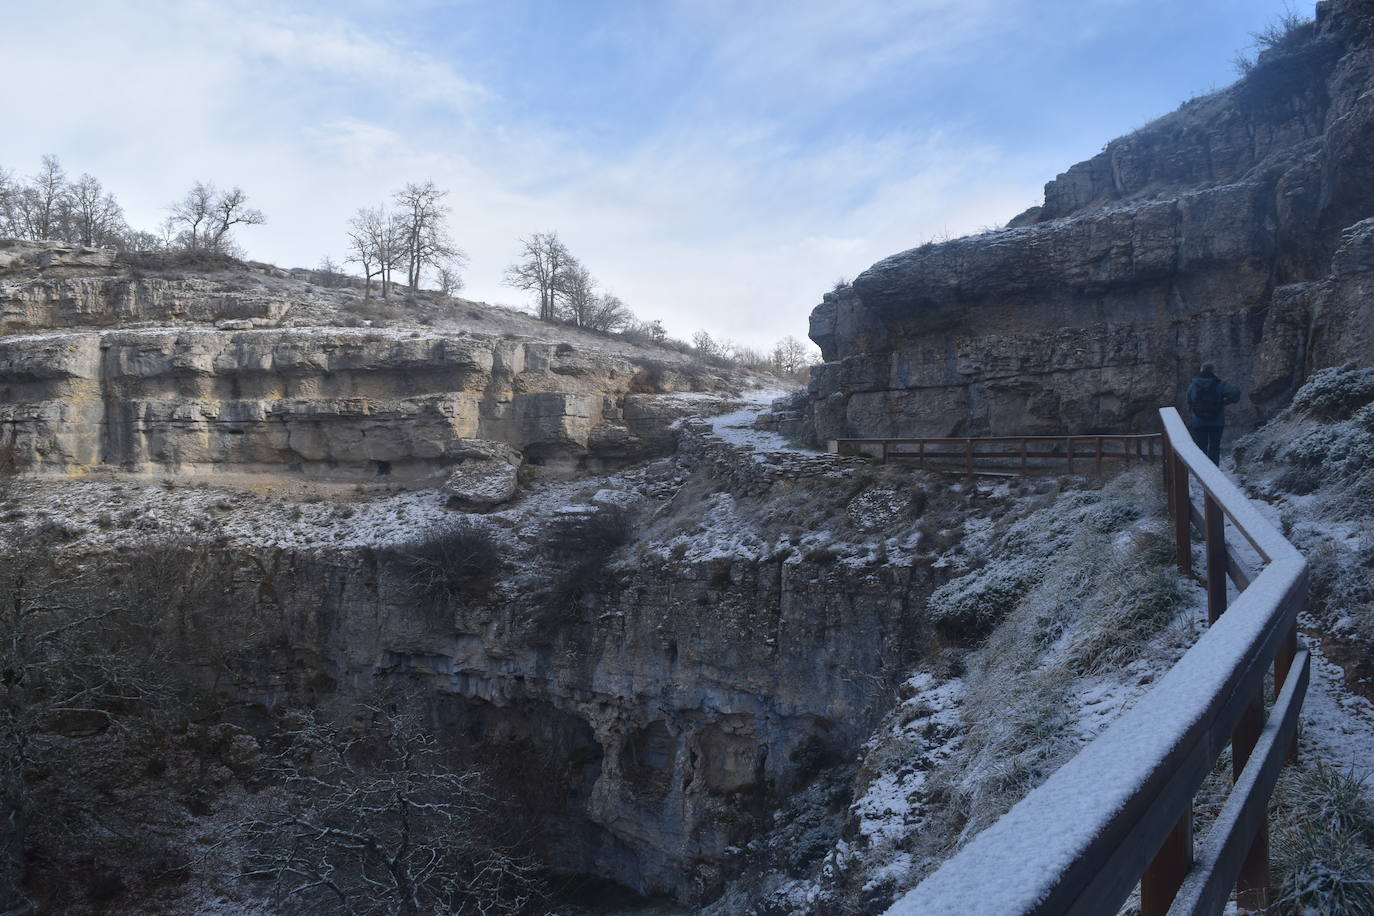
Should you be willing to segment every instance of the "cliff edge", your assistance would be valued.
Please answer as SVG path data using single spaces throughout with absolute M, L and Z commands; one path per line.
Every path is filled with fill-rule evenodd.
M 1260 56 L 1246 76 L 1225 90 L 1194 100 L 1105 148 L 1046 184 L 1043 204 L 1013 218 L 1006 229 L 909 250 L 881 260 L 813 309 L 809 333 L 826 361 L 814 370 L 810 390 L 817 438 L 1152 431 L 1160 405 L 1176 403 L 1200 363 L 1208 360 L 1246 392 L 1230 421 L 1246 429 L 1276 414 L 1314 369 L 1374 355 L 1374 219 L 1374 7 L 1357 0 L 1329 0 L 1318 5 L 1316 17 Z

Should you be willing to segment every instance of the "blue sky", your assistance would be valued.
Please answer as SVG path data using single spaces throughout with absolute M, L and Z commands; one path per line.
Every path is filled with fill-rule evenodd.
M 1283 0 L 476 0 L 400 3 L 373 0 L 288 4 L 241 0 L 119 3 L 58 1 L 7 8 L 5 128 L 0 134 L 0 166 L 30 173 L 43 153 L 56 152 L 72 174 L 90 171 L 118 195 L 134 225 L 150 225 L 198 177 L 242 186 L 270 220 L 240 237 L 251 258 L 304 267 L 344 253 L 343 227 L 354 209 L 379 203 L 405 181 L 432 179 L 451 190 L 453 234 L 470 255 L 466 296 L 523 306 L 522 295 L 499 284 L 521 234 L 556 229 L 605 287 L 684 338 L 697 329 L 760 347 L 788 333 L 804 337 L 807 313 L 833 281 L 919 242 L 999 224 L 1039 200 L 1042 183 L 1112 139 L 1233 78 L 1232 56 L 1290 5 Z

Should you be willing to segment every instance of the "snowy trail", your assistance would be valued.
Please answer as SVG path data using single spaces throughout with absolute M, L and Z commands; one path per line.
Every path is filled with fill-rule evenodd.
M 1344 684 L 1344 672 L 1340 666 L 1327 659 L 1314 639 L 1310 635 L 1307 641 L 1312 658 L 1310 683 L 1302 714 L 1300 749 L 1309 758 L 1314 756 L 1358 779 L 1363 779 L 1366 796 L 1374 803 L 1374 782 L 1368 779 L 1374 769 L 1374 703 L 1349 691 Z
M 1299 632 L 1311 656 L 1311 676 L 1301 715 L 1299 746 L 1304 757 L 1322 761 L 1364 782 L 1365 795 L 1374 803 L 1374 704 L 1349 690 L 1345 683 L 1345 673 L 1341 666 L 1327 658 L 1321 648 L 1322 627 L 1319 621 L 1305 614 L 1299 617 Z M 1282 526 L 1284 509 L 1291 510 L 1300 520 L 1298 525 L 1316 525 L 1330 535 L 1339 539 L 1353 552 L 1359 552 L 1360 540 L 1350 534 L 1350 525 L 1333 522 L 1321 516 L 1311 496 L 1299 497 L 1287 493 L 1280 504 L 1264 500 L 1251 501 L 1274 526 Z M 1239 485 L 1244 480 L 1230 473 Z

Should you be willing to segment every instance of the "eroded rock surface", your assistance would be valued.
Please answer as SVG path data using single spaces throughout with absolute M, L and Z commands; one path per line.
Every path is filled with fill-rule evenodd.
M 1208 360 L 1247 394 L 1229 418 L 1243 428 L 1274 414 L 1313 368 L 1371 356 L 1369 276 L 1374 269 L 1374 176 L 1374 8 L 1356 0 L 1331 0 L 1318 6 L 1317 21 L 1286 47 L 1264 53 L 1251 74 L 1227 90 L 1187 103 L 1177 111 L 1111 143 L 1097 157 L 1074 166 L 1046 186 L 1044 204 L 1013 219 L 1008 229 L 905 251 L 875 264 L 812 311 L 810 332 L 827 362 L 813 372 L 811 388 L 817 437 L 1153 431 L 1158 406 L 1177 403 L 1198 365 Z
M 666 396 L 683 390 L 726 395 L 750 383 L 739 373 L 703 369 L 668 351 L 650 351 L 537 325 L 531 319 L 467 303 L 455 319 L 440 312 L 439 326 L 375 326 L 347 310 L 399 308 L 295 281 L 238 271 L 150 276 L 117 262 L 113 252 L 9 242 L 0 261 L 0 445 L 19 471 L 72 474 L 103 468 L 156 473 L 256 472 L 342 480 L 440 481 L 455 464 L 468 460 L 471 439 L 504 443 L 532 463 L 564 472 L 617 466 L 672 451 L 675 419 L 701 412 L 704 405 Z

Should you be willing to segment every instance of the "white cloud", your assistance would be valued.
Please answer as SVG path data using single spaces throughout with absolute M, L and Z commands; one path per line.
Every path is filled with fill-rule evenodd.
M 837 276 L 852 276 L 881 257 L 940 234 L 970 231 L 1005 218 L 1033 202 L 1041 170 L 994 147 L 930 129 L 894 125 L 879 134 L 800 138 L 780 120 L 740 114 L 727 96 L 700 97 L 655 131 L 620 149 L 593 149 L 539 120 L 516 121 L 504 114 L 502 100 L 455 64 L 429 54 L 401 37 L 367 31 L 340 14 L 292 11 L 252 1 L 124 6 L 70 1 L 9 14 L 14 34 L 52 35 L 51 22 L 63 21 L 61 53 L 71 66 L 51 66 L 55 50 L 38 41 L 11 45 L 6 67 L 27 77 L 7 98 L 9 131 L 0 137 L 0 164 L 30 169 L 43 152 L 58 152 L 72 171 L 92 171 L 119 195 L 134 222 L 151 226 L 195 178 L 243 186 L 270 220 L 241 237 L 253 257 L 296 266 L 343 254 L 343 226 L 357 207 L 377 204 L 404 181 L 431 178 L 452 192 L 454 235 L 472 256 L 468 294 L 495 301 L 519 301 L 499 280 L 519 235 L 556 228 L 594 272 L 644 317 L 658 317 L 680 336 L 700 328 L 756 346 L 805 331 L 806 314 Z M 864 0 L 856 5 L 796 4 L 783 17 L 775 4 L 689 3 L 683 10 L 716 37 L 710 64 L 729 85 L 765 85 L 768 97 L 843 99 L 886 75 L 902 59 L 955 53 L 1014 0 L 913 0 L 897 9 L 882 0 Z

